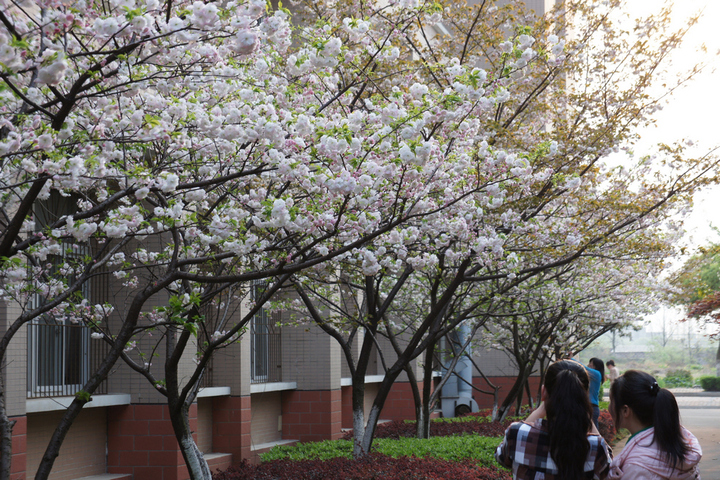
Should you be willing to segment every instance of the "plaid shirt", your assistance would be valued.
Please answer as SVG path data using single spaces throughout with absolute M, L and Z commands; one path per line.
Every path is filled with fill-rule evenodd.
M 550 455 L 549 435 L 547 431 L 547 422 L 543 420 L 532 425 L 522 422 L 516 422 L 510 425 L 506 431 L 503 441 L 498 447 L 495 456 L 498 462 L 508 467 L 512 467 L 514 480 L 553 480 L 557 478 L 558 470 Z M 589 480 L 596 479 L 603 480 L 608 476 L 611 456 L 609 449 L 603 438 L 597 435 L 587 435 L 590 448 L 584 467 L 585 474 L 584 478 Z

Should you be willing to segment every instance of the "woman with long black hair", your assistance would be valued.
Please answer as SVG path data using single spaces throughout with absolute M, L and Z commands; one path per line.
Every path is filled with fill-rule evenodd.
M 633 370 L 628 370 L 611 384 L 609 409 L 617 428 L 626 428 L 632 435 L 621 453 L 612 463 L 610 478 L 614 480 L 683 480 L 700 479 L 698 464 L 702 455 L 702 451 L 696 437 L 680 424 L 679 409 L 674 395 L 668 390 L 660 387 L 654 377 L 644 372 Z
M 586 369 L 582 364 L 571 360 L 560 360 L 550 365 L 545 376 L 545 382 L 541 390 L 541 405 L 523 422 L 516 422 L 508 427 L 503 441 L 496 451 L 496 459 L 505 466 L 512 467 L 514 480 L 532 480 L 539 478 L 554 480 L 606 479 L 609 469 L 610 453 L 607 445 L 592 422 L 592 411 L 588 396 L 589 379 Z
M 590 382 L 589 391 L 590 401 L 593 414 L 592 418 L 596 428 L 599 428 L 599 416 L 600 412 L 599 403 L 599 394 L 602 383 L 605 381 L 604 365 L 601 359 L 594 357 L 589 360 L 587 367 L 586 366 Z

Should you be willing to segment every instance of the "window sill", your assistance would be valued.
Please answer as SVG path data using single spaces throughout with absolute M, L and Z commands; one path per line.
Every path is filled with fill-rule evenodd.
M 231 393 L 231 388 L 226 386 L 227 387 L 205 387 L 198 390 L 197 398 L 201 398 L 223 396 L 229 396 Z
M 30 399 L 26 400 L 26 413 L 35 413 L 66 410 L 75 398 L 74 396 L 63 396 L 61 397 L 54 397 Z M 129 405 L 131 402 L 131 394 L 102 394 L 91 396 L 92 400 L 85 405 L 84 408 L 92 408 L 113 406 L 122 405 Z
M 262 393 L 278 391 L 289 390 L 293 390 L 297 389 L 297 382 L 273 382 L 269 383 L 265 383 L 251 384 L 250 389 L 251 394 L 254 393 Z
M 381 383 L 384 379 L 384 375 L 365 375 L 365 384 L 377 383 Z M 352 386 L 352 377 L 345 377 L 341 379 L 341 386 Z

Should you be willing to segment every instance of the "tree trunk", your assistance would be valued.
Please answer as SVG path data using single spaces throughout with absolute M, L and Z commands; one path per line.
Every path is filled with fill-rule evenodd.
M 0 377 L 0 480 L 10 480 L 12 453 L 12 431 L 16 421 L 10 421 L 7 415 L 4 398 L 5 398 L 4 381 Z
M 415 410 L 416 428 L 416 438 L 428 438 L 422 435 L 425 430 L 424 424 L 427 423 L 423 414 L 423 401 L 421 397 L 416 376 L 408 364 L 404 370 L 406 373 L 413 397 Z
M 719 376 L 720 378 L 720 342 L 718 342 L 718 349 L 716 355 L 716 376 Z
M 430 424 L 429 417 L 425 415 L 426 410 L 423 405 L 417 413 L 416 418 L 416 438 L 422 439 L 426 439 L 430 438 Z
M 173 428 L 189 473 L 191 480 L 212 480 L 211 472 L 202 452 L 199 449 L 193 438 L 189 423 L 189 409 L 184 405 L 177 407 L 180 410 L 170 415 Z
M 501 405 L 498 409 L 496 417 L 494 420 L 503 421 L 507 415 L 510 407 L 515 400 L 520 396 L 522 396 L 522 393 L 526 377 L 525 373 L 526 369 L 523 366 L 520 370 L 514 383 Z
M 430 412 L 433 401 L 432 388 L 432 369 L 435 350 L 436 342 L 431 342 L 425 352 L 425 362 L 423 366 L 423 392 L 421 406 L 421 414 L 418 419 L 417 428 L 417 438 L 430 439 Z
M 353 454 L 354 458 L 360 458 L 368 453 L 368 449 L 364 448 L 365 423 L 364 410 L 364 402 L 365 386 L 364 381 L 360 382 L 353 378 L 352 393 L 353 421 Z
M 525 384 L 526 392 L 528 399 L 528 401 L 530 408 L 534 410 L 535 406 L 535 403 L 534 398 L 531 392 L 529 380 L 529 376 L 526 380 Z
M 362 456 L 369 454 L 373 439 L 374 439 L 375 430 L 379 419 L 380 408 L 374 403 L 368 416 L 368 420 L 364 430 L 364 434 L 362 439 L 361 446 Z

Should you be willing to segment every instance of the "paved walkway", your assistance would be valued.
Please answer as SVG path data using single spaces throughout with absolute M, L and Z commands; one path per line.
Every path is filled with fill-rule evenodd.
M 670 389 L 675 395 L 678 405 L 681 409 L 690 408 L 720 408 L 720 392 L 705 392 L 699 388 L 673 388 L 675 389 Z M 606 391 L 603 400 L 608 401 L 609 399 L 608 394 Z M 720 480 L 720 476 L 719 478 L 715 480 Z
M 720 480 L 720 392 L 704 392 L 699 389 L 671 389 L 676 397 L 680 410 L 682 424 L 691 431 L 698 439 L 703 451 L 703 457 L 700 463 L 700 472 L 703 480 Z M 625 444 L 627 438 L 617 443 L 613 448 L 616 455 L 621 451 Z

